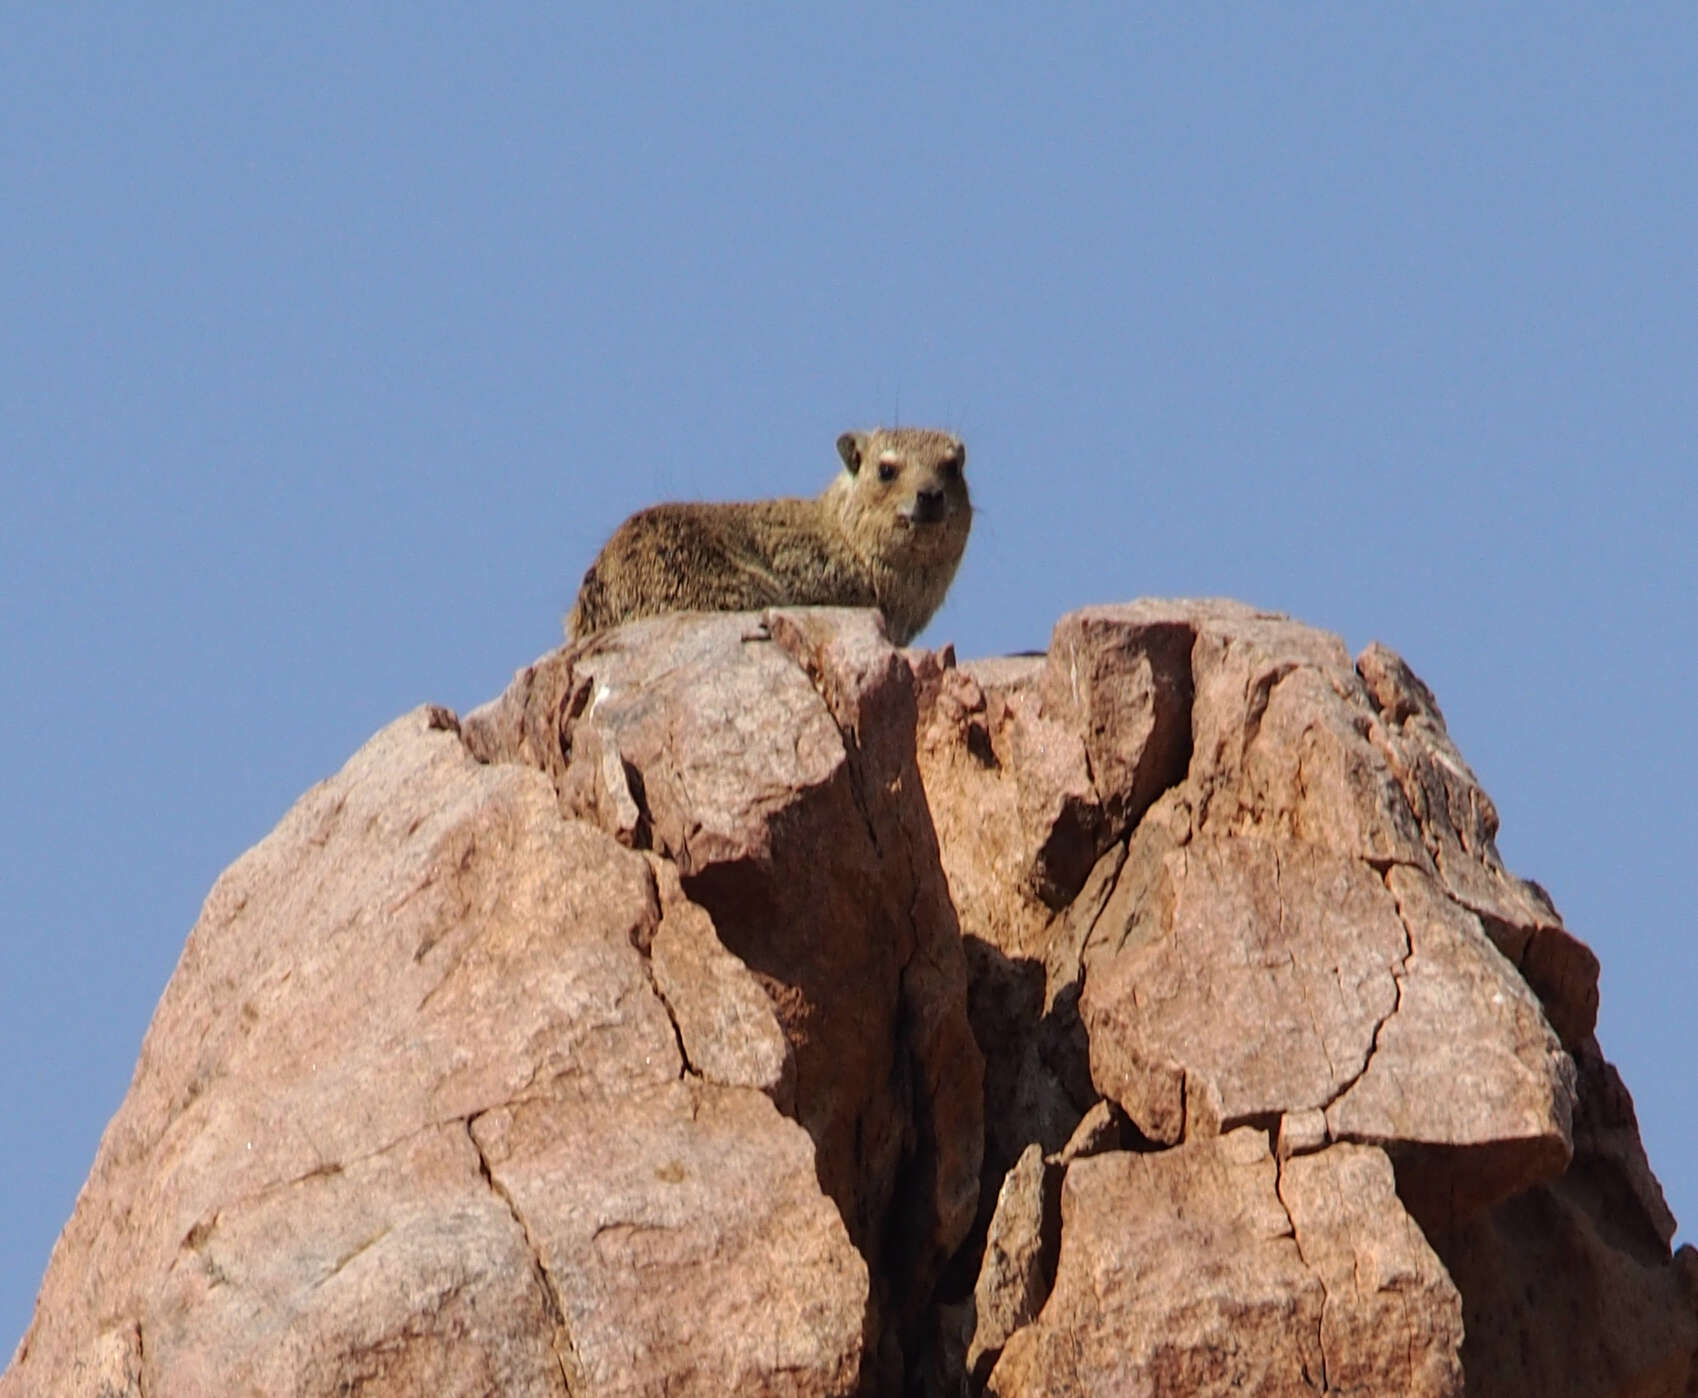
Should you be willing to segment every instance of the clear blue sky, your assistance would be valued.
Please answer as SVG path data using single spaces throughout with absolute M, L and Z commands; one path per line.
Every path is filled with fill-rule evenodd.
M 1143 594 L 1230 594 L 1402 652 L 1436 691 L 1458 741 L 1500 807 L 1510 865 L 1542 882 L 1604 963 L 1601 1039 L 1635 1095 L 1651 1157 L 1688 1236 L 1698 1215 L 1692 700 L 1698 689 L 1698 10 L 1686 2 L 1617 7 L 1540 4 L 1091 6 L 29 6 L 10 12 L 0 63 L 0 696 L 14 729 L 1 758 L 0 1357 L 9 1351 L 187 932 L 215 875 L 387 719 L 425 700 L 470 708 L 548 647 L 594 548 L 624 513 L 656 499 L 816 492 L 833 469 L 836 433 L 896 416 L 962 432 L 980 513 L 954 596 L 923 639 L 977 655 L 1039 646 L 1066 609 Z

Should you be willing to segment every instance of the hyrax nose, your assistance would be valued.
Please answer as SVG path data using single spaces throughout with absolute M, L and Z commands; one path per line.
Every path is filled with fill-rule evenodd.
M 945 510 L 945 499 L 944 492 L 937 488 L 920 489 L 916 494 L 914 513 L 915 519 L 922 522 L 935 522 L 943 518 Z

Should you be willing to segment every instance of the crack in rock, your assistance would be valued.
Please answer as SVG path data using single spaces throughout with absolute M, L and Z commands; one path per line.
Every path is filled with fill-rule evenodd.
M 1244 695 L 1245 716 L 1240 751 L 1246 755 L 1258 739 L 1262 721 L 1275 689 L 1287 678 L 1300 670 L 1319 668 L 1311 665 L 1302 665 L 1295 661 L 1281 661 L 1259 674 L 1246 676 Z
M 882 860 L 886 853 L 873 816 L 873 802 L 869 799 L 866 766 L 858 728 L 839 713 L 844 701 L 843 686 L 837 684 L 820 651 L 810 645 L 807 635 L 792 621 L 768 614 L 770 640 L 800 669 L 817 694 L 843 745 L 851 798 L 863 822 L 875 854 Z M 894 661 L 906 670 L 911 696 L 918 702 L 917 680 L 910 665 L 894 650 L 887 652 L 887 661 Z M 919 781 L 914 748 L 916 734 L 910 729 L 906 765 L 915 767 L 913 779 Z M 908 859 L 908 878 L 917 885 L 920 876 Z M 904 840 L 898 840 L 897 852 L 906 858 L 908 852 Z M 891 790 L 898 793 L 904 772 L 894 773 L 897 784 Z M 902 802 L 896 801 L 894 812 L 900 827 Z
M 1275 1195 L 1291 1229 L 1291 1236 L 1304 1266 L 1320 1287 L 1322 1294 L 1322 1303 L 1316 1321 L 1316 1349 L 1321 1361 L 1318 1393 L 1330 1392 L 1327 1375 L 1329 1365 L 1325 1345 L 1325 1321 L 1327 1308 L 1331 1301 L 1326 1279 L 1305 1252 L 1301 1236 L 1283 1192 L 1285 1169 L 1285 1163 L 1276 1157 Z M 1306 1381 L 1314 1381 L 1306 1371 L 1303 1375 Z
M 469 1122 L 489 1108 L 481 1108 L 469 1116 L 459 1114 L 423 1123 L 413 1129 L 370 1149 L 337 1161 L 323 1161 L 298 1174 L 266 1184 L 222 1200 L 192 1225 L 178 1244 L 179 1250 L 199 1251 L 216 1230 L 221 1217 L 232 1210 L 265 1200 L 283 1191 L 317 1179 L 331 1178 L 401 1147 L 426 1133 Z M 499 1105 L 519 1105 L 530 1099 L 521 1094 L 534 1083 L 522 1084 L 518 1095 L 507 1097 Z
M 1366 1076 L 1379 1049 L 1381 1037 L 1386 1027 L 1403 1006 L 1404 984 L 1413 954 L 1413 932 L 1400 904 L 1392 893 L 1403 934 L 1404 946 L 1403 955 L 1392 971 L 1395 993 L 1393 1006 L 1375 1024 L 1361 1068 L 1344 1083 L 1320 1107 L 1327 1112 Z M 1387 880 L 1389 871 L 1382 873 L 1382 880 Z M 1391 894 L 1388 880 L 1387 893 Z
M 312 1289 L 316 1290 L 331 1280 L 357 1258 L 379 1243 L 391 1233 L 391 1228 L 387 1224 L 372 1235 L 358 1243 L 334 1260 L 330 1270 L 312 1283 Z
M 1306 981 L 1298 972 L 1295 953 L 1288 948 L 1287 955 L 1299 999 L 1327 1065 L 1329 1082 L 1337 1080 L 1338 1072 L 1326 1035 L 1309 997 Z M 1279 946 L 1286 946 L 1286 907 L 1283 889 L 1283 863 L 1277 843 L 1272 849 L 1274 869 L 1275 903 L 1278 913 L 1276 941 Z M 1373 1040 L 1378 1036 L 1377 1024 L 1363 1065 L 1351 1082 L 1359 1078 L 1373 1052 Z M 1336 1092 L 1327 1105 L 1338 1096 Z
M 663 1008 L 673 1033 L 681 1063 L 680 1078 L 688 1077 L 705 1078 L 700 1069 L 693 1063 L 687 1050 L 678 1018 L 673 1006 L 661 987 L 655 974 L 651 958 L 639 954 L 644 974 L 648 984 Z
M 582 1367 L 566 1324 L 566 1312 L 562 1298 L 543 1258 L 542 1252 L 513 1196 L 497 1179 L 473 1128 L 480 1113 L 464 1119 L 467 1138 L 477 1156 L 480 1174 L 493 1194 L 503 1202 L 520 1231 L 532 1258 L 533 1268 L 553 1324 L 550 1344 L 558 1365 L 564 1393 L 568 1396 L 583 1392 L 585 1381 Z
M 775 619 L 769 613 L 767 620 L 769 638 L 801 671 L 819 698 L 827 716 L 836 728 L 845 753 L 845 763 L 851 799 L 861 819 L 875 854 L 882 857 L 883 851 L 866 793 L 859 735 L 840 716 L 830 677 L 817 652 L 808 645 L 806 637 L 792 624 L 771 625 Z

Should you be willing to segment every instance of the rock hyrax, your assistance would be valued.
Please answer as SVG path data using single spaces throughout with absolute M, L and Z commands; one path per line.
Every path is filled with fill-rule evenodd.
M 963 443 L 950 433 L 918 428 L 883 429 L 842 435 L 836 444 L 844 467 L 820 496 L 733 503 L 669 503 L 642 510 L 620 525 L 586 573 L 566 626 L 570 639 L 578 639 L 630 620 L 675 611 L 724 611 L 800 605 L 870 606 L 880 608 L 893 642 L 908 644 L 940 606 L 963 554 L 971 522 Z

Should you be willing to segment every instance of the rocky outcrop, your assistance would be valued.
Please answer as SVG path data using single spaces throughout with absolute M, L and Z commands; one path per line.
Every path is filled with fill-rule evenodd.
M 1639 1144 L 1629 1096 L 1593 1039 L 1598 966 L 1539 889 L 1502 868 L 1493 812 L 1419 679 L 1382 646 L 1351 661 L 1335 638 L 1234 603 L 1134 603 L 1064 617 L 1046 655 L 975 662 L 888 646 L 872 613 L 808 610 L 644 621 L 545 657 L 472 715 L 425 708 L 390 725 L 219 879 L 183 951 L 0 1394 L 1069 1394 L 1136 1393 L 1691 1394 L 1698 1391 L 1698 1254 L 1682 1248 Z

